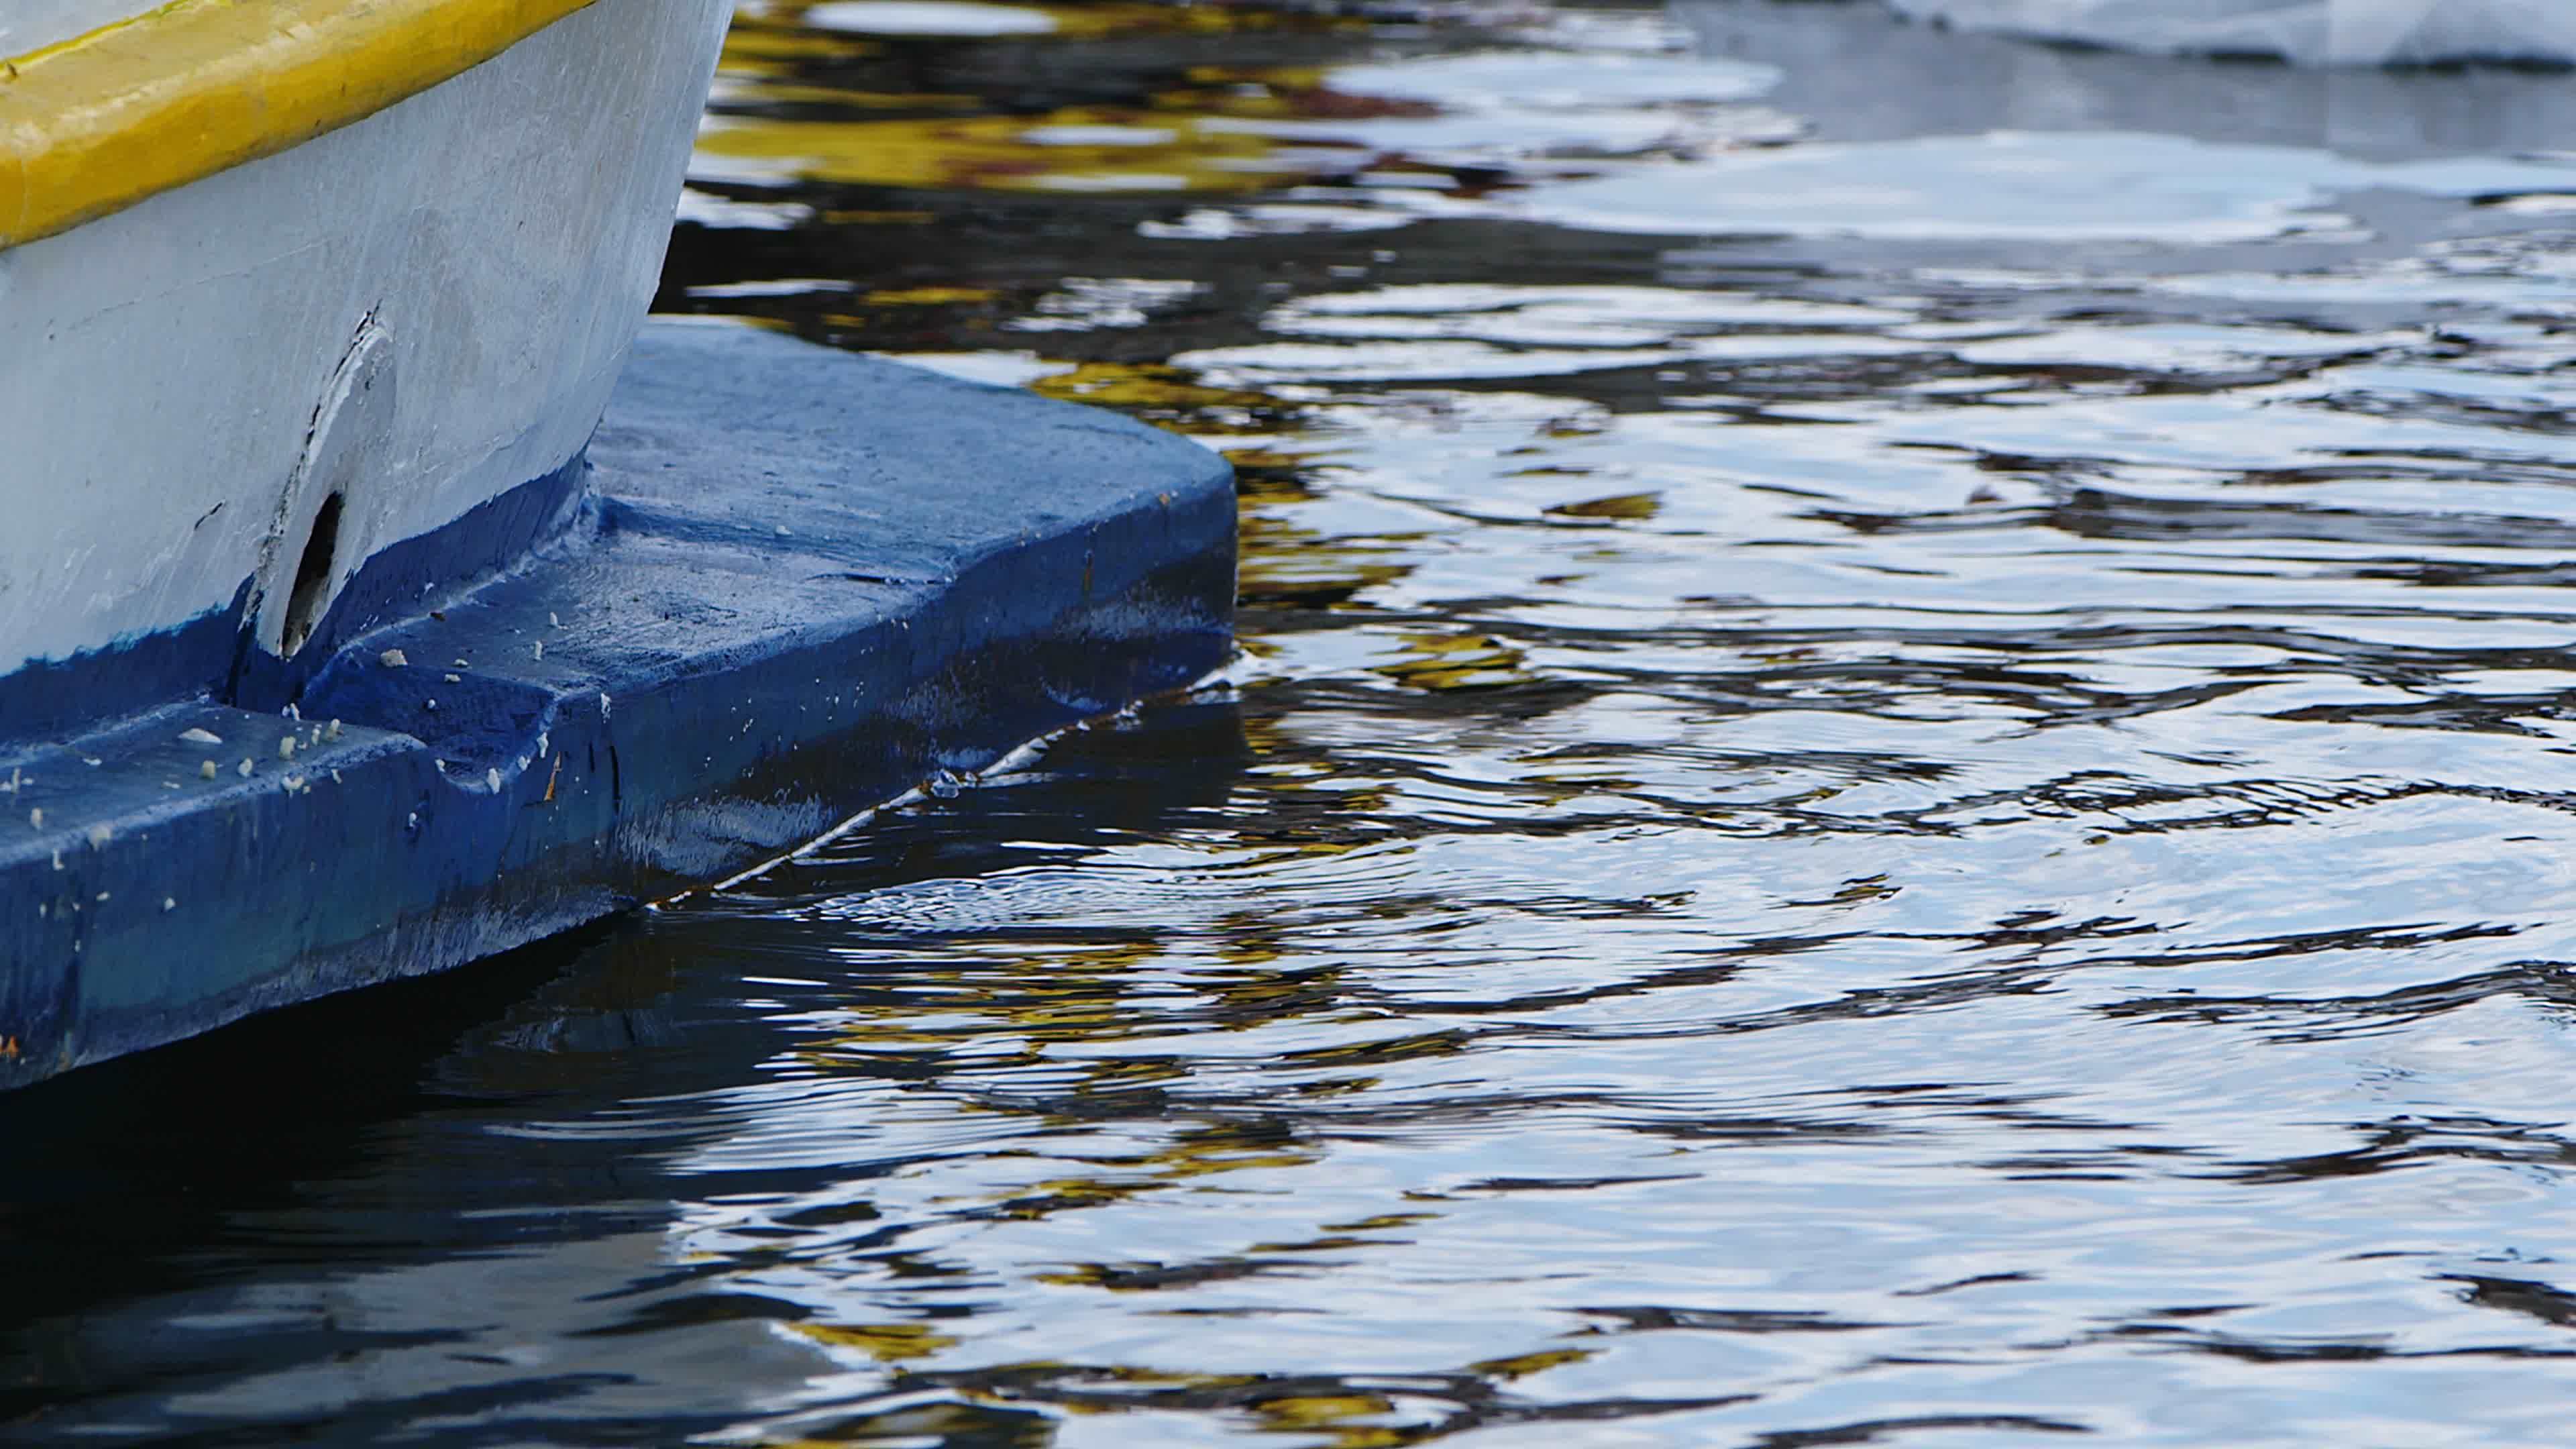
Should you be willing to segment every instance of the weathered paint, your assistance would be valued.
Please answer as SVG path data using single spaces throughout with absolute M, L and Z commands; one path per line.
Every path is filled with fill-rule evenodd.
M 1198 446 L 1097 410 L 951 380 L 750 331 L 670 326 L 649 330 L 593 446 L 574 526 L 523 568 L 346 645 L 298 687 L 302 717 L 199 702 L 149 710 L 56 744 L 0 752 L 0 1041 L 0 1086 L 170 1040 L 272 1005 L 462 963 L 775 855 L 937 773 L 978 769 L 1030 737 L 1204 674 L 1230 649 L 1234 506 L 1227 467 Z M 353 591 L 386 566 L 407 577 L 417 561 L 369 562 Z
M 272 155 L 368 116 L 480 64 L 593 0 L 276 0 L 247 6 L 218 0 L 180 0 L 0 62 L 0 247 L 46 236 L 252 159 Z
M 524 562 L 538 545 L 557 540 L 582 521 L 587 464 L 577 459 L 541 478 L 488 499 L 442 527 L 389 545 L 350 571 L 301 652 L 287 658 L 263 646 L 251 609 L 257 581 L 245 578 L 230 602 L 168 629 L 127 636 L 106 648 L 30 663 L 0 678 L 0 747 L 78 731 L 96 721 L 185 700 L 204 699 L 267 710 L 294 702 L 307 679 L 348 639 L 443 602 L 460 589 Z
M 59 234 L 0 253 L 0 675 L 120 652 L 132 663 L 155 653 L 145 639 L 236 610 L 271 647 L 283 644 L 277 583 L 301 558 L 325 474 L 341 469 L 334 585 L 346 586 L 350 564 L 435 531 L 513 488 L 564 468 L 593 428 L 655 281 L 696 118 L 730 6 L 723 0 L 598 0 L 447 80 L 289 150 L 209 175 Z M 316 436 L 355 379 L 372 398 L 347 416 L 364 447 Z M 0 700 L 0 740 L 47 729 Z M 207 7 L 274 17 L 280 3 Z M 471 582 L 461 573 L 422 580 L 435 589 Z

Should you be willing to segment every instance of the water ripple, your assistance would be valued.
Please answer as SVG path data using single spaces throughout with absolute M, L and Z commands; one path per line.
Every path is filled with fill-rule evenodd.
M 1878 6 L 1691 0 L 1670 10 L 763 1 L 738 20 L 660 302 L 1127 412 L 1225 450 L 1242 479 L 1242 658 L 1202 690 L 1072 732 L 988 780 L 950 783 L 758 878 L 536 956 L 101 1072 L 1 1114 L 16 1186 L 0 1195 L 0 1437 L 31 1441 L 1112 1445 L 1698 1444 L 2555 1442 L 2571 1348 L 2576 832 L 2570 248 L 2566 78 L 2513 69 L 2334 74 L 2051 49 L 1901 25 Z

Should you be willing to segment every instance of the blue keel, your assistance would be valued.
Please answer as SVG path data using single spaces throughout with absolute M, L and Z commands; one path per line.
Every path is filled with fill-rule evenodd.
M 942 771 L 974 771 L 1042 733 L 1203 676 L 1231 651 L 1235 511 L 1228 467 L 1205 449 L 1111 415 L 746 331 L 648 326 L 594 442 L 581 521 L 519 568 L 426 613 L 360 635 L 295 682 L 301 718 L 196 699 L 94 723 L 62 742 L 0 751 L 0 1088 L 177 1039 L 260 1010 L 480 958 L 759 863 Z

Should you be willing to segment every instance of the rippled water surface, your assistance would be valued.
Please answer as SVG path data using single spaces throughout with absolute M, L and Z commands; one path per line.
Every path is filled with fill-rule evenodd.
M 1207 689 L 1071 735 L 977 786 L 939 793 L 754 882 L 469 973 L 270 1021 L 0 1106 L 0 1440 L 71 1444 L 1414 1445 L 2569 1443 L 2576 1346 L 2576 753 L 2576 79 L 2529 70 L 2329 75 L 2031 47 L 1905 27 L 1872 4 L 1702 0 L 1671 10 L 772 2 L 737 24 L 659 303 L 1126 410 L 1225 449 L 1243 479 L 1242 659 Z

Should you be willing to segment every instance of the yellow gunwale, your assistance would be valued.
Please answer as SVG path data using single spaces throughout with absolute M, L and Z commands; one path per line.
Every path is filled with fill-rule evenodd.
M 134 17 L 0 63 L 0 249 L 49 236 L 231 167 L 279 152 L 375 113 L 465 71 L 595 0 L 176 0 Z

